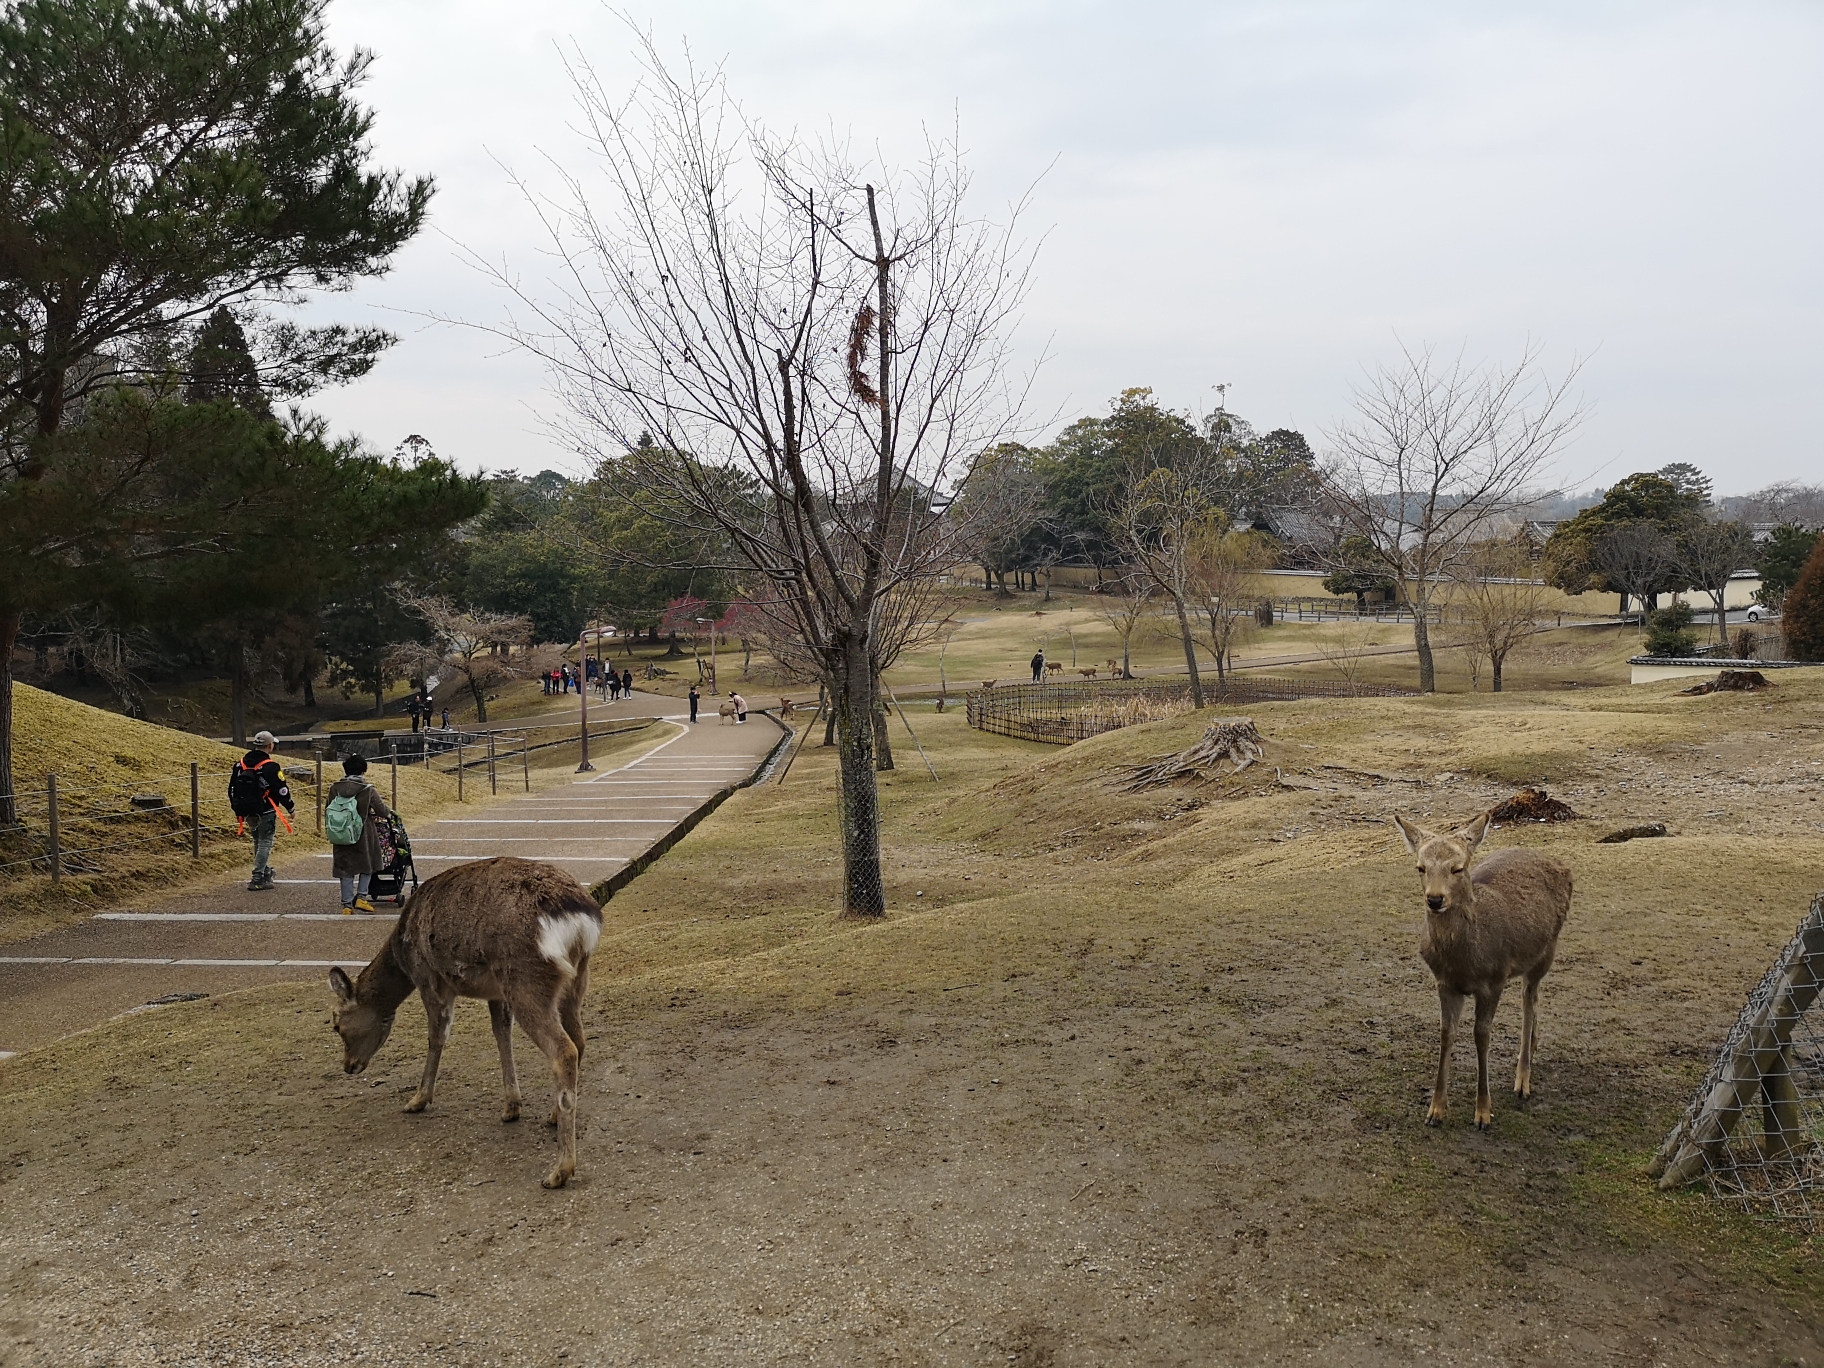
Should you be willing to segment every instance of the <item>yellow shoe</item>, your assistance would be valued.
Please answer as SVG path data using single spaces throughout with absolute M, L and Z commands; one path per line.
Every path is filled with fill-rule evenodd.
M 355 909 L 350 905 L 344 905 L 341 909 L 342 915 L 352 915 Z
M 375 912 L 375 906 L 367 897 L 363 896 L 357 897 L 352 906 L 352 911 L 357 913 L 370 914 Z

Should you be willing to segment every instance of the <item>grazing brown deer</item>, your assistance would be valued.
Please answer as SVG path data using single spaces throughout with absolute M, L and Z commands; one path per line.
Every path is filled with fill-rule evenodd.
M 795 717 L 797 709 L 795 703 L 789 698 L 781 698 L 779 717 L 783 720 L 789 720 Z
M 724 699 L 718 708 L 721 724 L 728 724 L 736 721 L 737 711 L 736 706 L 731 699 Z
M 1121 673 L 1121 666 L 1118 660 L 1112 658 L 1105 661 L 1108 671 L 1111 677 L 1118 677 Z
M 1048 674 L 1061 674 L 1065 668 L 1061 662 L 1048 662 L 1046 666 L 1046 670 Z
M 352 983 L 341 967 L 331 969 L 328 982 L 337 999 L 331 1022 L 343 1042 L 345 1073 L 362 1073 L 389 1035 L 398 1006 L 416 989 L 422 999 L 428 1022 L 428 1055 L 419 1087 L 403 1110 L 421 1113 L 432 1101 L 442 1050 L 450 1035 L 455 1001 L 459 996 L 487 999 L 506 1089 L 503 1122 L 518 1120 L 521 1100 L 514 1064 L 511 1029 L 515 1019 L 552 1062 L 558 1091 L 552 1122 L 558 1127 L 559 1155 L 543 1186 L 562 1188 L 575 1171 L 578 1082 L 585 1041 L 579 1007 L 587 987 L 589 960 L 601 931 L 601 909 L 577 880 L 550 864 L 511 857 L 496 857 L 458 866 L 430 878 L 411 896 L 387 943 Z
M 1086 679 L 1094 679 L 1098 672 L 1098 667 L 1091 667 L 1079 668 L 1077 672 Z
M 998 684 L 998 680 L 987 680 L 982 682 L 982 688 L 986 690 L 992 689 Z
M 1507 982 L 1518 976 L 1525 980 L 1523 1025 L 1514 1088 L 1518 1100 L 1531 1097 L 1533 1055 L 1537 1045 L 1539 984 L 1553 963 L 1557 940 L 1571 907 L 1572 875 L 1563 864 L 1537 851 L 1513 847 L 1493 852 L 1471 872 L 1470 863 L 1485 834 L 1490 816 L 1486 812 L 1455 832 L 1440 836 L 1422 829 L 1394 814 L 1406 848 L 1417 856 L 1428 907 L 1420 952 L 1436 978 L 1442 1018 L 1440 1055 L 1426 1124 L 1439 1125 L 1444 1120 L 1452 1042 L 1467 995 L 1476 1001 L 1475 1036 L 1478 1063 L 1477 1128 L 1487 1130 L 1492 1124 L 1487 1053 L 1496 1010 Z

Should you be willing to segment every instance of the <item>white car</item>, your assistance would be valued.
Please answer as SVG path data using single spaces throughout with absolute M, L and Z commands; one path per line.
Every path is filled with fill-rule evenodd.
M 1751 623 L 1758 623 L 1764 620 L 1771 619 L 1777 615 L 1775 611 L 1761 605 L 1754 605 L 1747 608 L 1745 616 L 1747 621 Z

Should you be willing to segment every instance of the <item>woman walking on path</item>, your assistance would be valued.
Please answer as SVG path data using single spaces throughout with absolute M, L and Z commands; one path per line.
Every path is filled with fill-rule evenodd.
M 367 896 L 370 877 L 383 868 L 379 823 L 389 820 L 391 812 L 375 787 L 364 778 L 368 765 L 366 758 L 354 753 L 343 760 L 345 776 L 327 790 L 328 805 L 325 814 L 325 830 L 333 845 L 332 873 L 339 880 L 343 913 L 371 913 L 376 909 Z M 337 839 L 352 834 L 352 841 Z

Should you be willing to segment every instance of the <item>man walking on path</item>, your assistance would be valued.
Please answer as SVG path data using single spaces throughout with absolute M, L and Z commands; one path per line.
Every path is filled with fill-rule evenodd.
M 688 698 L 689 704 L 689 719 L 691 723 L 697 723 L 701 696 L 699 686 L 694 683 L 690 686 Z
M 634 677 L 630 667 L 623 671 L 621 678 L 622 693 L 624 697 L 630 698 L 633 691 Z
M 272 733 L 262 730 L 253 737 L 253 746 L 231 772 L 228 795 L 231 807 L 245 829 L 250 823 L 254 846 L 254 863 L 248 891 L 264 891 L 274 888 L 274 875 L 270 861 L 282 808 L 286 816 L 287 831 L 291 830 L 289 815 L 296 809 L 281 767 L 273 756 L 276 740 Z
M 1031 658 L 1032 681 L 1036 683 L 1042 681 L 1045 668 L 1045 657 L 1042 649 Z

